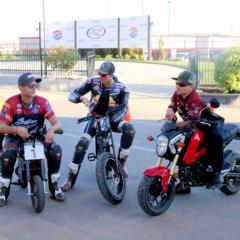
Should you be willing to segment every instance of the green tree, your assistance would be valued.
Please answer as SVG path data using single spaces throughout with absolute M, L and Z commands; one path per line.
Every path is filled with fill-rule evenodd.
M 74 67 L 76 62 L 79 58 L 79 55 L 77 50 L 61 47 L 53 47 L 55 48 L 51 48 L 49 54 L 46 56 L 45 61 L 46 65 L 51 67 L 54 71 L 56 69 L 60 70 L 64 70 L 66 72 L 66 76 Z
M 223 86 L 224 86 L 226 92 L 231 93 L 240 93 L 240 47 L 234 47 L 228 49 L 224 51 L 216 58 L 215 63 L 215 78 L 218 83 Z

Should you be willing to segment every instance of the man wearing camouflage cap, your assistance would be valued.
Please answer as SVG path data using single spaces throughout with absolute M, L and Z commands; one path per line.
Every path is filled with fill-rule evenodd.
M 169 120 L 174 120 L 176 111 L 180 115 L 183 121 L 178 121 L 177 124 L 180 128 L 187 128 L 191 126 L 191 121 L 199 118 L 200 113 L 204 106 L 204 104 L 199 94 L 195 90 L 197 82 L 196 76 L 192 72 L 188 71 L 183 71 L 176 77 L 171 78 L 176 81 L 176 90 L 171 98 L 171 102 L 167 109 L 165 117 Z M 221 132 L 217 128 L 213 127 L 210 130 L 204 133 L 206 140 L 208 143 L 208 152 L 210 159 L 212 159 L 213 170 L 215 171 L 215 177 L 213 183 L 216 187 L 220 187 L 222 182 L 220 174 L 223 162 L 223 141 Z M 189 183 L 179 183 L 176 187 L 176 193 L 190 193 L 190 187 Z

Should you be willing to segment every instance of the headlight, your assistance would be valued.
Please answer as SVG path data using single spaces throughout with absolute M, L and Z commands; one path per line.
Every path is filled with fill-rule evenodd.
M 166 136 L 162 135 L 160 135 L 157 140 L 156 151 L 158 155 L 158 156 L 162 156 L 166 153 L 168 145 L 168 138 Z

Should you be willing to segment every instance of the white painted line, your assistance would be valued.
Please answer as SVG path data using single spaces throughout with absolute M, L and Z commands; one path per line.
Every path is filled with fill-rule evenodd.
M 146 148 L 138 146 L 134 146 L 134 145 L 130 148 L 138 149 L 139 150 L 151 152 L 155 152 L 155 150 L 153 149 Z M 79 138 L 80 136 L 79 135 L 67 134 L 64 133 L 63 136 L 71 137 L 75 138 Z M 117 143 L 115 144 L 119 146 L 119 144 Z

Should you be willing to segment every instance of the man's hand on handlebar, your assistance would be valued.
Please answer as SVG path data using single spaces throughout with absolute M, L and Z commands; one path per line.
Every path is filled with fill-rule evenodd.
M 16 134 L 20 137 L 24 139 L 26 139 L 30 136 L 28 132 L 28 129 L 23 127 L 16 127 Z
M 91 106 L 90 105 L 90 101 L 87 97 L 83 96 L 81 96 L 80 99 L 80 101 L 87 107 Z
M 54 139 L 54 129 L 53 128 L 49 128 L 47 131 L 46 135 L 45 136 L 45 142 L 48 143 L 52 143 Z
M 172 108 L 168 108 L 166 112 L 165 117 L 167 120 L 176 121 L 176 118 L 175 113 Z

